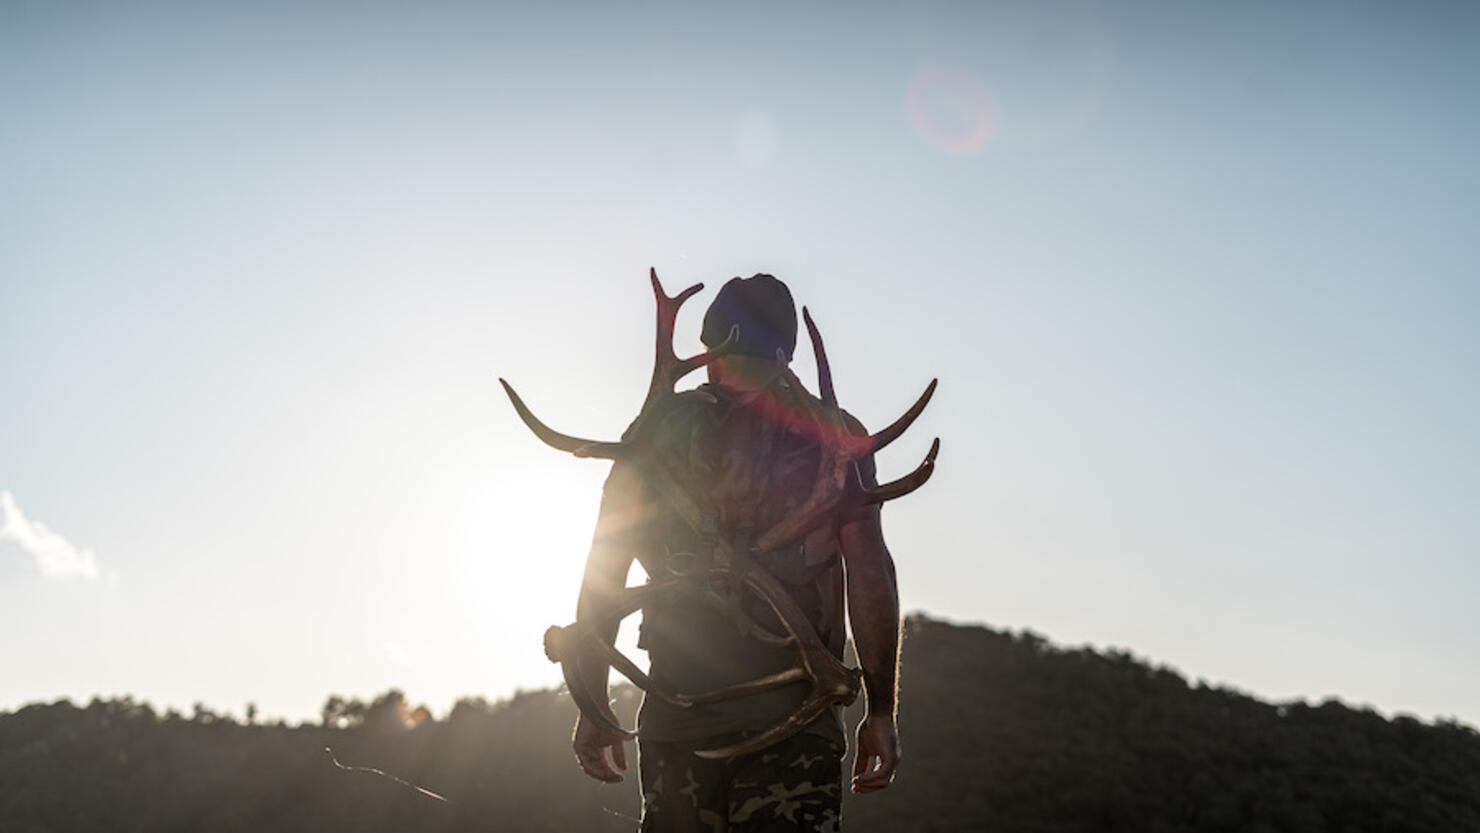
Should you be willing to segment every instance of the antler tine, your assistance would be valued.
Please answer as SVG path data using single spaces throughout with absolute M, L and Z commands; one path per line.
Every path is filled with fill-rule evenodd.
M 690 297 L 703 289 L 704 283 L 699 283 L 691 286 L 682 291 L 676 296 L 671 297 L 667 296 L 656 273 L 655 267 L 650 267 L 650 280 L 656 297 L 659 301 L 660 307 L 670 305 L 675 316 L 678 308 Z
M 678 359 L 673 346 L 674 332 L 678 311 L 684 302 L 705 287 L 703 283 L 694 284 L 672 297 L 666 295 L 654 268 L 650 268 L 650 277 L 657 306 L 657 322 L 655 344 L 655 360 L 653 373 L 648 394 L 648 401 L 653 402 L 657 398 L 672 392 L 672 387 L 681 377 L 699 366 L 694 360 L 704 356 L 682 361 Z M 710 357 L 702 363 L 712 361 L 714 357 Z
M 593 695 L 588 680 L 590 676 L 582 666 L 577 643 L 581 640 L 584 629 L 579 622 L 567 627 L 551 626 L 544 635 L 545 652 L 550 661 L 560 663 L 567 690 L 581 713 L 588 719 L 610 732 L 629 738 L 635 737 L 636 733 L 621 726 L 609 704 Z M 603 678 L 606 670 L 604 665 L 602 671 Z
M 584 447 L 598 445 L 592 441 L 561 433 L 547 426 L 534 415 L 508 382 L 500 376 L 499 380 L 520 418 L 541 441 L 559 450 L 567 452 L 576 452 Z
M 739 326 L 732 328 L 726 340 L 715 348 L 685 360 L 679 360 L 673 349 L 673 337 L 677 314 L 682 304 L 705 286 L 701 283 L 692 285 L 675 296 L 667 296 L 654 269 L 650 269 L 650 280 L 657 306 L 654 368 L 647 397 L 636 422 L 645 422 L 657 403 L 673 393 L 673 387 L 682 376 L 713 361 L 726 353 L 738 338 Z M 620 442 L 597 442 L 561 433 L 547 426 L 533 414 L 505 379 L 499 378 L 501 383 L 520 417 L 540 440 L 557 449 L 584 458 L 619 459 L 630 451 L 626 436 Z
M 813 320 L 807 307 L 803 306 L 803 318 L 809 334 L 813 349 L 817 367 L 819 388 L 819 397 L 828 409 L 837 408 L 837 401 L 830 367 L 820 333 Z
M 654 367 L 647 396 L 639 420 L 656 403 L 672 393 L 675 385 L 682 377 L 726 354 L 738 339 L 739 325 L 733 327 L 724 342 L 709 350 L 687 359 L 679 360 L 673 346 L 675 324 L 679 309 L 686 300 L 704 288 L 704 283 L 692 285 L 675 296 L 667 296 L 654 269 L 650 269 L 650 278 L 657 306 Z
M 725 688 L 693 695 L 681 695 L 676 698 L 689 706 L 713 704 L 759 694 L 798 682 L 807 682 L 811 680 L 803 666 L 793 666 L 782 671 L 756 679 Z
M 855 472 L 859 487 L 863 493 L 865 505 L 879 504 L 911 493 L 926 483 L 932 476 L 941 441 L 936 438 L 922 463 L 912 472 L 898 479 L 871 489 L 863 485 L 862 478 L 855 465 Z
M 848 486 L 848 473 L 851 455 L 860 447 L 848 430 L 843 413 L 838 406 L 830 368 L 821 334 L 810 314 L 809 309 L 803 306 L 803 317 L 812 344 L 817 366 L 820 408 L 807 402 L 809 396 L 795 375 L 788 369 L 783 370 L 786 380 L 799 390 L 799 406 L 814 423 L 823 456 L 813 490 L 799 508 L 757 538 L 755 544 L 759 550 L 766 551 L 788 543 L 805 533 L 841 499 Z
M 932 379 L 923 393 L 907 411 L 893 423 L 870 437 L 870 452 L 876 452 L 884 448 L 905 432 L 923 411 L 930 401 L 937 386 L 938 379 Z
M 697 757 L 713 760 L 731 758 L 761 750 L 798 733 L 826 710 L 838 701 L 819 692 L 810 697 L 780 723 L 762 733 L 725 747 L 694 751 Z
M 711 349 L 686 359 L 676 362 L 672 376 L 674 383 L 689 373 L 699 368 L 707 365 L 729 353 L 730 349 L 738 342 L 740 328 L 738 324 L 732 326 L 725 340 Z
M 596 459 L 615 460 L 627 458 L 628 446 L 621 442 L 592 442 L 575 449 L 572 453 L 575 457 L 585 459 Z
M 799 664 L 796 669 L 806 681 L 811 682 L 811 691 L 803 702 L 780 722 L 760 734 L 720 748 L 695 751 L 696 756 L 709 759 L 728 758 L 763 749 L 800 731 L 833 704 L 850 704 L 856 699 L 861 683 L 861 672 L 846 667 L 827 650 L 803 612 L 774 577 L 762 570 L 747 577 L 747 584 L 754 588 L 768 604 L 795 642 L 799 655 Z M 760 686 L 771 681 L 758 679 L 754 684 Z
M 607 665 L 617 670 L 643 690 L 681 709 L 726 701 L 800 683 L 809 683 L 811 689 L 804 703 L 774 727 L 757 736 L 728 747 L 695 753 L 708 758 L 729 757 L 766 746 L 801 730 L 832 703 L 850 704 L 860 691 L 861 675 L 857 670 L 848 668 L 828 651 L 805 614 L 778 580 L 765 570 L 748 571 L 743 582 L 771 607 L 787 636 L 781 644 L 789 646 L 798 654 L 796 664 L 779 672 L 708 692 L 676 693 L 663 689 L 602 634 L 615 633 L 615 623 L 650 604 L 652 599 L 672 592 L 681 578 L 671 577 L 628 588 L 603 611 L 564 627 L 550 627 L 545 634 L 545 652 L 550 660 L 560 663 L 569 693 L 584 716 L 603 728 L 628 738 L 635 734 L 621 726 L 608 703 L 598 696 Z M 703 597 L 706 603 L 719 610 L 727 601 L 712 591 Z M 717 577 L 729 576 L 726 568 L 717 568 Z
M 580 620 L 566 627 L 552 626 L 545 632 L 544 645 L 547 658 L 559 664 L 570 695 L 583 715 L 603 728 L 628 738 L 635 737 L 636 733 L 621 726 L 608 702 L 596 696 L 606 679 L 608 665 L 616 669 L 640 688 L 676 706 L 689 707 L 682 699 L 654 685 L 650 678 L 601 634 L 609 630 L 614 636 L 620 621 L 648 604 L 654 595 L 666 591 L 667 585 L 659 581 L 624 589 L 621 597 L 593 619 Z M 585 653 L 593 645 L 599 656 Z M 588 661 L 601 660 L 600 665 Z
M 787 544 L 806 533 L 842 499 L 849 486 L 849 473 L 853 455 L 859 448 L 858 439 L 866 442 L 866 438 L 854 438 L 848 430 L 843 413 L 836 405 L 835 396 L 830 406 L 824 399 L 820 407 L 809 402 L 809 396 L 791 369 L 784 369 L 785 379 L 799 391 L 798 405 L 814 424 L 822 455 L 812 491 L 799 507 L 755 539 L 755 546 L 760 551 L 769 551 Z M 804 308 L 804 317 L 811 332 L 819 370 L 819 381 L 824 397 L 832 392 L 831 377 L 819 334 Z
M 605 660 L 610 667 L 619 672 L 640 689 L 659 698 L 672 705 L 682 708 L 687 708 L 694 704 L 681 695 L 675 695 L 653 683 L 650 677 L 611 643 L 598 638 L 592 640 L 601 651 Z

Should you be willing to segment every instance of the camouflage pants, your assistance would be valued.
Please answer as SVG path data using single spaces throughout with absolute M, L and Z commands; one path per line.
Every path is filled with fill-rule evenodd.
M 693 749 L 711 748 L 735 740 L 737 734 L 695 743 L 640 742 L 640 774 L 643 802 L 641 833 L 838 833 L 841 819 L 841 784 L 843 751 L 824 737 L 804 733 L 761 751 L 729 760 L 706 760 L 693 755 Z

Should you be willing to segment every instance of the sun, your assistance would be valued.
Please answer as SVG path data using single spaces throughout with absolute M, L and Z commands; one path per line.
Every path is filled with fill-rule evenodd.
M 503 469 L 463 488 L 462 504 L 454 515 L 451 581 L 457 586 L 448 599 L 463 608 L 472 638 L 491 656 L 499 656 L 500 688 L 554 685 L 559 679 L 559 669 L 544 658 L 541 636 L 549 626 L 569 624 L 574 618 L 578 592 L 599 504 L 602 475 L 593 477 L 589 466 L 573 467 L 548 460 Z M 624 643 L 636 638 L 624 632 Z

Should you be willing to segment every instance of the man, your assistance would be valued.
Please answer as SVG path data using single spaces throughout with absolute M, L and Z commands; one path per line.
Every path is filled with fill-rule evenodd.
M 706 313 L 700 340 L 712 348 L 736 331 L 729 351 L 708 366 L 709 383 L 678 397 L 657 431 L 655 455 L 684 474 L 706 506 L 716 507 L 716 534 L 739 542 L 793 510 L 806 497 L 817 474 L 821 440 L 803 417 L 808 392 L 797 388 L 787 370 L 798 334 L 795 306 L 786 284 L 767 274 L 727 282 Z M 753 735 L 784 719 L 807 695 L 807 684 L 800 683 L 756 696 L 684 709 L 650 696 L 643 702 L 638 731 L 643 808 L 642 831 L 836 831 L 840 820 L 842 759 L 846 747 L 839 706 L 829 710 L 798 734 L 760 751 L 716 761 L 693 754 Z M 843 510 L 797 545 L 780 552 L 751 553 L 752 569 L 767 569 L 779 578 L 835 656 L 843 656 L 845 603 L 862 672 L 868 713 L 858 727 L 852 789 L 861 794 L 889 786 L 901 757 L 895 718 L 900 610 L 893 561 L 883 539 L 878 505 Z M 747 635 L 748 623 L 779 632 L 774 615 L 757 595 L 740 592 L 733 602 L 743 615 L 730 616 L 681 593 L 644 608 L 640 645 L 648 651 L 653 682 L 678 693 L 708 691 L 770 674 L 796 664 L 791 650 Z M 653 578 L 691 572 L 704 545 L 645 481 L 636 465 L 618 460 L 608 478 L 581 592 L 578 617 L 587 620 L 622 589 L 634 558 Z M 582 717 L 575 728 L 573 746 L 582 769 L 595 780 L 618 782 L 627 766 L 623 739 Z M 859 462 L 865 485 L 875 485 L 872 455 Z M 850 418 L 855 434 L 864 429 Z

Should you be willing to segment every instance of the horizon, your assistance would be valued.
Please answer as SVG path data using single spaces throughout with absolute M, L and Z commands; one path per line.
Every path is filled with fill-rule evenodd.
M 1269 701 L 1335 697 L 1382 711 L 1480 724 L 1480 558 L 1480 288 L 1477 257 L 1480 8 L 1462 4 L 1214 7 L 1078 2 L 829 9 L 466 5 L 205 7 L 169 1 L 69 7 L 12 4 L 0 12 L 0 348 L 8 358 L 0 411 L 0 706 L 122 692 L 153 703 L 312 716 L 330 693 L 366 698 L 395 686 L 431 706 L 559 683 L 540 646 L 545 627 L 570 621 L 606 467 L 546 449 L 519 422 L 495 380 L 504 376 L 548 424 L 580 436 L 616 437 L 636 411 L 651 370 L 651 266 L 670 290 L 706 283 L 678 317 L 677 352 L 695 352 L 701 311 L 726 278 L 766 271 L 784 279 L 824 332 L 841 403 L 871 427 L 888 423 L 936 376 L 941 386 L 917 425 L 878 460 L 881 478 L 908 472 L 938 435 L 943 445 L 932 482 L 883 513 L 905 610 L 1044 634 L 1060 645 L 1112 646 Z M 810 387 L 815 371 L 804 343 L 794 368 Z
M 902 621 L 919 619 L 956 628 L 984 630 L 992 634 L 1017 639 L 1043 639 L 1057 652 L 1089 651 L 1104 659 L 1119 652 L 1152 671 L 1169 671 L 1182 679 L 1189 691 L 1204 689 L 1252 699 L 1264 705 L 1282 707 L 1304 704 L 1312 707 L 1333 701 L 1355 712 L 1371 712 L 1389 722 L 1405 717 L 1414 718 L 1427 725 L 1460 725 L 1480 733 L 1480 725 L 1449 715 L 1422 716 L 1403 711 L 1389 712 L 1368 703 L 1354 702 L 1336 695 L 1319 698 L 1269 699 L 1230 683 L 1189 677 L 1179 669 L 1121 646 L 1064 645 L 1029 628 L 1015 630 L 1001 629 L 979 622 L 960 622 L 933 616 L 922 610 L 902 613 Z M 322 711 L 297 718 L 262 712 L 253 701 L 243 704 L 240 711 L 201 701 L 192 702 L 188 710 L 175 705 L 160 706 L 125 692 L 115 692 L 82 698 L 64 697 L 27 702 L 0 708 L 0 716 L 12 714 L 29 707 L 44 707 L 67 703 L 83 709 L 95 702 L 117 702 L 125 700 L 151 708 L 159 718 L 174 713 L 184 719 L 194 720 L 197 706 L 215 717 L 247 725 L 281 725 L 291 728 L 323 726 Z M 485 693 L 471 693 L 456 697 L 444 706 L 423 701 L 403 686 L 394 685 L 374 692 L 346 694 L 336 691 L 325 693 L 324 704 L 336 697 L 369 705 L 383 695 L 399 692 L 408 708 L 426 710 L 425 721 L 445 721 L 460 702 L 480 702 L 492 707 L 531 695 L 564 696 L 565 684 L 562 680 L 553 686 L 518 687 L 491 697 Z M 612 689 L 642 690 L 614 670 L 611 681 Z M 246 713 L 248 707 L 255 709 L 255 717 L 248 721 Z M 852 652 L 851 639 L 847 652 Z

